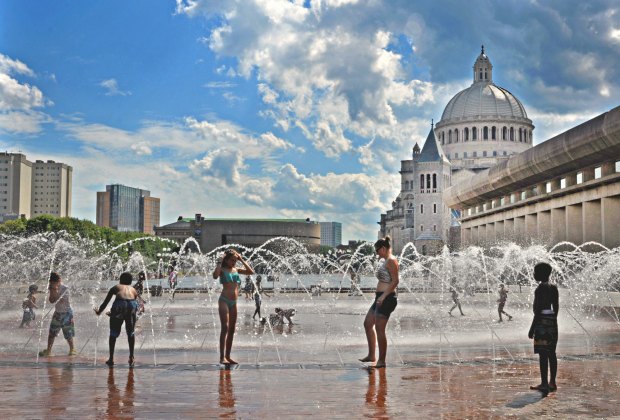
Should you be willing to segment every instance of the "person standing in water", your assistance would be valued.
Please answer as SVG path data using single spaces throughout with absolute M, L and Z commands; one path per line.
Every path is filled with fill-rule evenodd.
M 61 278 L 56 272 L 51 272 L 49 282 L 49 302 L 55 305 L 55 310 L 50 323 L 47 348 L 43 350 L 38 355 L 46 357 L 51 355 L 51 350 L 57 335 L 62 330 L 64 338 L 66 339 L 69 346 L 69 356 L 73 356 L 77 355 L 74 345 L 75 328 L 74 327 L 73 310 L 70 303 L 70 297 L 68 287 L 62 284 Z
M 540 283 L 535 292 L 535 296 L 533 306 L 534 318 L 530 329 L 528 333 L 528 337 L 534 340 L 534 352 L 539 354 L 539 361 L 541 381 L 539 385 L 530 387 L 530 389 L 538 390 L 544 393 L 553 392 L 557 390 L 556 380 L 557 370 L 557 361 L 556 350 L 558 338 L 558 332 L 557 317 L 559 310 L 559 293 L 556 285 L 549 283 L 549 279 L 552 269 L 550 265 L 546 263 L 539 263 L 534 268 L 534 277 L 536 281 Z M 550 370 L 550 378 L 548 381 L 548 370 Z
M 509 321 L 511 321 L 513 317 L 504 311 L 504 307 L 506 303 L 508 294 L 508 290 L 506 289 L 504 284 L 502 283 L 500 286 L 499 294 L 498 305 L 499 322 L 503 322 L 502 315 L 503 314 L 509 317 Z
M 230 356 L 236 326 L 237 314 L 237 301 L 241 284 L 241 280 L 240 275 L 254 275 L 254 271 L 235 249 L 230 249 L 224 252 L 223 257 L 219 260 L 213 273 L 213 279 L 219 278 L 222 287 L 222 291 L 218 301 L 218 309 L 221 323 L 220 344 L 220 364 L 238 364 Z M 237 269 L 236 267 L 238 261 L 242 264 L 243 268 Z
M 38 286 L 34 284 L 29 286 L 28 293 L 27 297 L 23 300 L 22 304 L 23 316 L 22 321 L 19 328 L 30 327 L 30 323 L 35 320 L 35 314 L 34 309 L 38 308 L 36 304 L 36 294 L 38 290 Z
M 178 274 L 173 265 L 168 266 L 168 279 L 169 287 L 171 295 L 171 300 L 174 301 L 178 279 Z
M 105 363 L 111 367 L 114 365 L 114 355 L 116 339 L 120 336 L 123 322 L 125 323 L 125 328 L 127 335 L 129 347 L 129 366 L 134 367 L 135 328 L 138 306 L 138 293 L 131 285 L 133 279 L 131 273 L 125 272 L 120 275 L 119 283 L 110 289 L 104 301 L 98 309 L 94 309 L 95 313 L 99 316 L 105 309 L 113 296 L 116 296 L 115 300 L 109 313 L 110 319 L 109 354 L 109 358 Z
M 138 309 L 137 314 L 140 315 L 145 312 L 145 301 L 142 296 L 144 291 L 144 283 L 146 280 L 146 276 L 144 271 L 140 271 L 138 275 L 138 279 L 135 285 L 133 286 L 137 293 Z
M 391 254 L 391 240 L 389 236 L 378 240 L 374 245 L 376 253 L 383 260 L 376 272 L 376 276 L 378 280 L 375 299 L 366 316 L 364 321 L 364 325 L 368 346 L 368 354 L 364 358 L 358 359 L 362 362 L 376 362 L 374 368 L 384 368 L 386 364 L 387 343 L 386 330 L 387 323 L 391 314 L 397 306 L 397 298 L 396 294 L 399 281 L 399 267 L 397 259 Z M 376 361 L 375 352 L 375 348 L 378 341 L 379 357 Z
M 452 293 L 452 299 L 454 303 L 452 307 L 449 311 L 449 315 L 452 316 L 452 312 L 457 306 L 462 316 L 464 316 L 465 315 L 462 310 L 459 298 L 459 294 L 454 286 L 452 286 L 452 290 L 451 295 Z

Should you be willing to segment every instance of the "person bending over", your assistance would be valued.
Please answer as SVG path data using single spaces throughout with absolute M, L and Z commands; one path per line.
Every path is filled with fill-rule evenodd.
M 98 316 L 104 311 L 113 296 L 116 296 L 110 312 L 109 358 L 105 363 L 111 367 L 114 365 L 114 354 L 116 339 L 121 335 L 121 328 L 124 322 L 129 346 L 129 366 L 133 367 L 135 362 L 134 358 L 135 336 L 135 328 L 138 306 L 138 293 L 131 285 L 133 279 L 130 273 L 126 272 L 121 274 L 118 284 L 112 287 L 109 291 L 104 301 L 98 309 L 93 309 Z

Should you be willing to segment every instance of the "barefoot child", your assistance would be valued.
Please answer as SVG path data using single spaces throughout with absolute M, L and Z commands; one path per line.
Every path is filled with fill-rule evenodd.
M 500 287 L 499 293 L 498 306 L 499 322 L 503 322 L 502 315 L 503 314 L 509 317 L 509 321 L 511 321 L 513 317 L 504 311 L 504 308 L 507 300 L 508 294 L 508 290 L 506 289 L 504 284 L 501 284 Z
M 533 303 L 534 318 L 528 334 L 529 339 L 534 339 L 534 352 L 539 354 L 539 363 L 540 367 L 541 383 L 536 386 L 531 386 L 530 389 L 538 390 L 544 393 L 553 392 L 557 390 L 556 380 L 557 368 L 557 362 L 556 349 L 558 337 L 558 332 L 557 317 L 559 310 L 559 293 L 556 285 L 549 283 L 549 279 L 552 269 L 550 265 L 546 263 L 539 263 L 534 268 L 534 276 L 536 281 L 540 283 L 535 292 L 534 305 Z M 548 370 L 550 370 L 550 379 L 548 380 Z
M 117 296 L 109 313 L 110 319 L 109 358 L 105 363 L 111 367 L 114 365 L 114 353 L 116 340 L 120 335 L 122 325 L 124 321 L 129 345 L 129 366 L 134 367 L 135 327 L 138 305 L 137 299 L 138 293 L 131 285 L 133 279 L 130 273 L 126 272 L 121 274 L 118 284 L 111 288 L 99 309 L 93 309 L 98 316 L 104 311 L 113 295 Z
M 35 315 L 34 308 L 38 308 L 36 304 L 36 298 L 35 294 L 38 290 L 38 286 L 33 284 L 29 286 L 28 296 L 22 301 L 23 316 L 22 321 L 19 328 L 29 327 L 31 322 L 35 320 Z
M 68 287 L 62 284 L 60 276 L 57 273 L 51 272 L 49 282 L 49 302 L 55 305 L 55 310 L 50 323 L 47 348 L 39 353 L 40 356 L 46 357 L 51 355 L 51 350 L 56 337 L 61 330 L 69 345 L 69 356 L 75 356 L 77 353 L 74 347 L 74 340 L 75 332 L 73 316 L 73 310 L 70 304 L 70 296 Z

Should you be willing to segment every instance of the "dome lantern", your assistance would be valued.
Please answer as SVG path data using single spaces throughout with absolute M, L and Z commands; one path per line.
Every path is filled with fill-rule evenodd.
M 486 55 L 484 49 L 484 45 L 481 45 L 481 53 L 477 58 L 474 64 L 473 69 L 474 77 L 473 82 L 476 83 L 478 82 L 491 83 L 493 82 L 492 75 L 492 69 L 493 67 L 489 59 Z

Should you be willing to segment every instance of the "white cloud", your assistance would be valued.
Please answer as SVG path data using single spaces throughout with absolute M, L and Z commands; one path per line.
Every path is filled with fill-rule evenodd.
M 47 115 L 35 109 L 53 105 L 51 101 L 45 99 L 43 94 L 38 87 L 18 81 L 15 77 L 20 76 L 35 77 L 35 73 L 27 65 L 20 61 L 12 59 L 0 53 L 0 132 L 34 134 L 41 131 L 41 124 L 50 120 Z
M 208 182 L 224 182 L 227 187 L 234 187 L 239 185 L 241 180 L 240 170 L 244 168 L 242 152 L 228 149 L 217 149 L 210 152 L 200 160 L 196 160 L 190 165 L 190 169 L 197 175 L 201 177 Z
M 117 80 L 113 78 L 110 79 L 107 79 L 100 82 L 99 85 L 100 86 L 107 90 L 105 94 L 107 96 L 128 96 L 132 94 L 130 91 L 126 91 L 119 89 Z
M 216 89 L 231 88 L 236 86 L 236 83 L 235 83 L 228 81 L 212 81 L 214 82 L 209 82 L 203 85 L 205 88 Z

